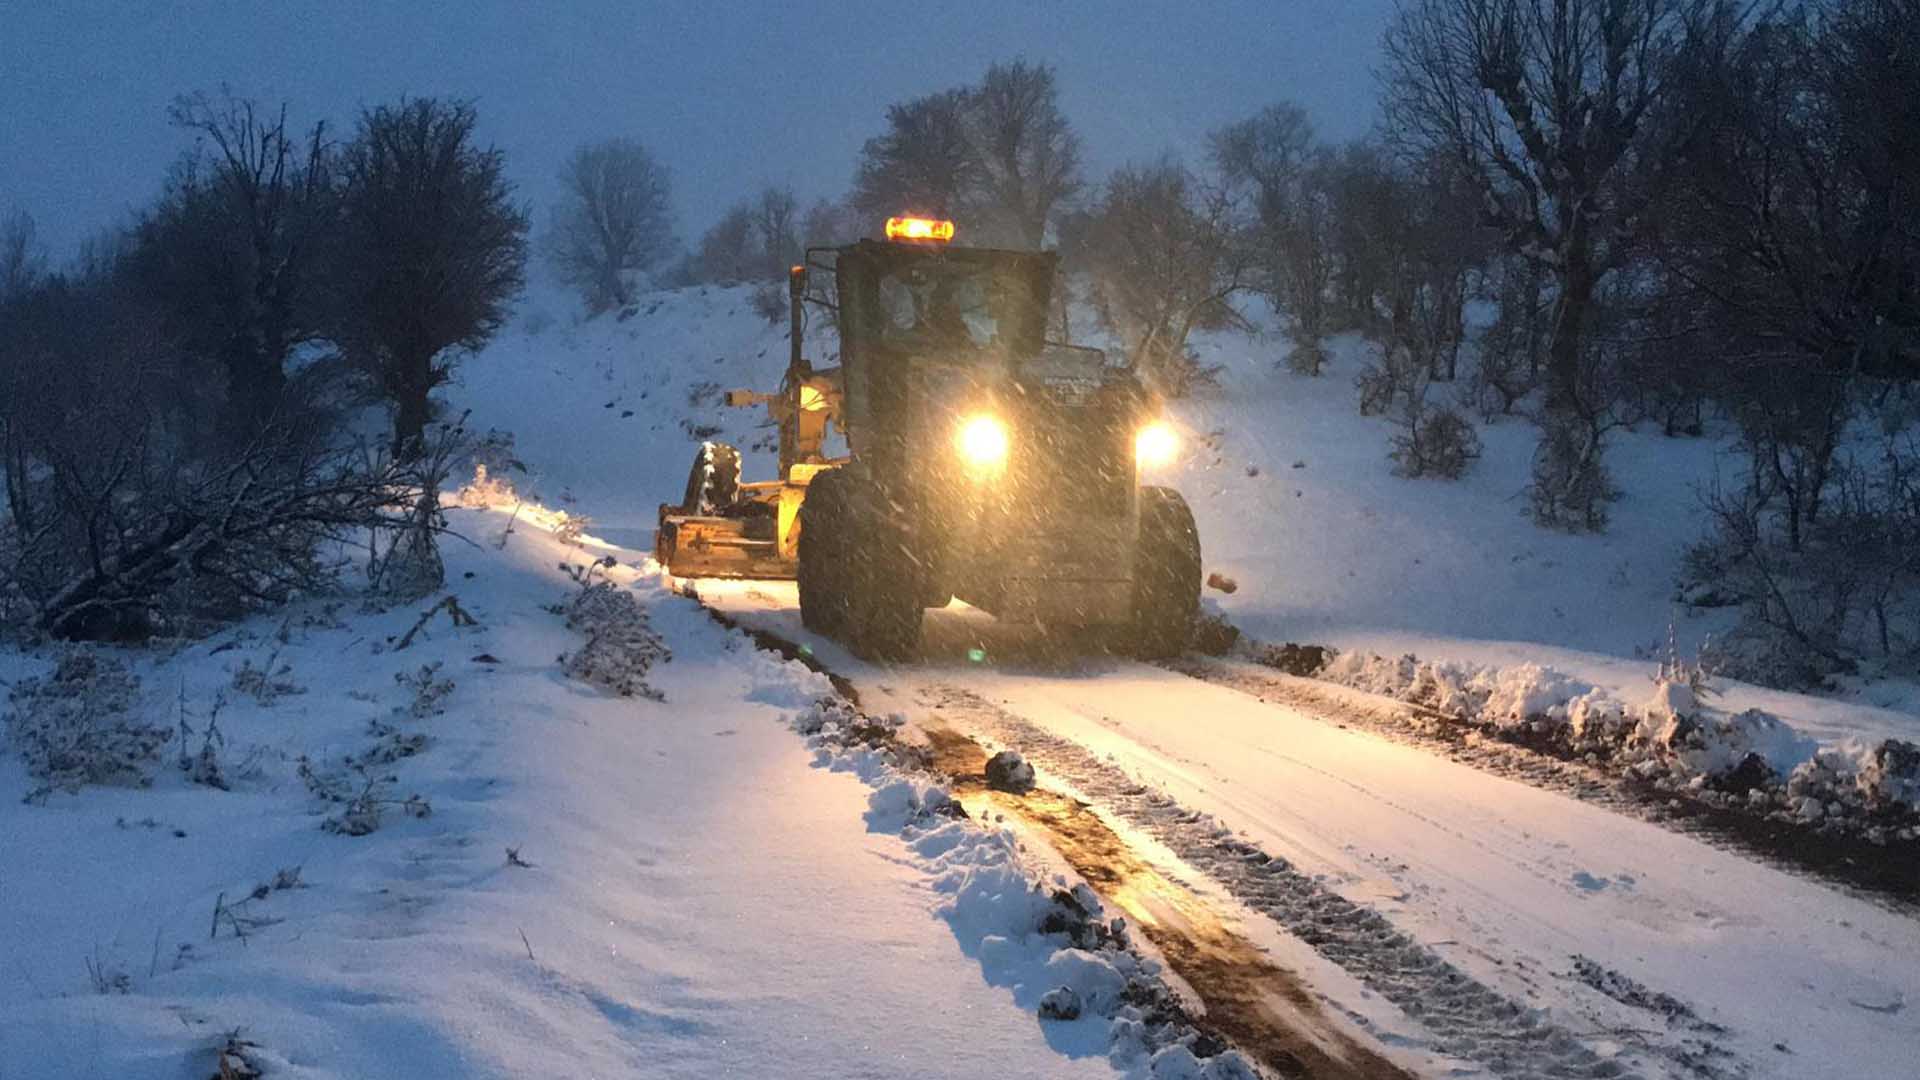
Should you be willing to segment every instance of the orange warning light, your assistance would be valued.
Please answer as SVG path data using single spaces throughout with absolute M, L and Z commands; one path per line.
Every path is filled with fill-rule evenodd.
M 893 217 L 886 220 L 885 237 L 890 240 L 950 242 L 955 234 L 953 221 L 911 217 Z

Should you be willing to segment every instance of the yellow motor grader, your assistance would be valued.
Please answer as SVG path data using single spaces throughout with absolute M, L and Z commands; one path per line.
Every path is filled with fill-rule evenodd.
M 1184 648 L 1197 609 L 1201 571 L 1199 540 L 1187 503 L 1173 489 L 1139 484 L 1140 471 L 1170 462 L 1178 440 L 1136 374 L 1094 349 L 1046 342 L 1045 328 L 1058 257 L 1052 253 L 952 246 L 951 222 L 895 217 L 881 239 L 813 250 L 790 273 L 791 345 L 787 372 L 777 393 L 729 392 L 729 405 L 766 405 L 779 427 L 779 480 L 742 484 L 739 451 L 722 443 L 701 444 L 681 504 L 660 506 L 656 556 L 677 577 L 796 578 L 803 622 L 868 658 L 901 659 L 917 650 L 924 610 L 957 597 L 998 617 L 1073 629 L 1120 628 L 1134 651 L 1158 657 Z M 839 366 L 815 368 L 804 355 L 807 307 L 831 310 L 838 335 Z M 829 427 L 845 435 L 846 455 L 828 456 Z M 812 273 L 830 276 L 831 290 L 809 288 Z

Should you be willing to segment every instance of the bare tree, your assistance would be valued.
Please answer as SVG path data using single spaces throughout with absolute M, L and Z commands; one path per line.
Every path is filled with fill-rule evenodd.
M 1287 318 L 1294 347 L 1289 363 L 1303 374 L 1318 375 L 1323 361 L 1322 340 L 1327 332 L 1334 271 L 1332 189 L 1326 182 L 1331 169 L 1330 151 L 1315 152 L 1313 130 L 1303 111 L 1293 105 L 1271 105 L 1253 116 L 1212 133 L 1212 156 L 1222 176 L 1252 202 L 1249 238 L 1257 257 L 1257 280 L 1277 311 Z
M 1174 395 L 1185 393 L 1199 371 L 1186 343 L 1194 329 L 1237 324 L 1240 319 L 1227 301 L 1248 283 L 1249 258 L 1232 221 L 1232 201 L 1225 191 L 1208 188 L 1171 157 L 1149 165 L 1121 168 L 1109 179 L 1099 201 L 1067 229 L 1066 246 L 1073 264 L 1088 275 L 1092 300 L 1104 323 L 1122 339 L 1130 362 L 1159 389 Z
M 1377 143 L 1362 141 L 1341 146 L 1332 165 L 1333 243 L 1339 254 L 1334 283 L 1334 327 L 1378 335 L 1383 317 L 1382 299 L 1389 294 L 1403 236 L 1400 199 L 1401 177 L 1390 154 Z
M 563 200 L 553 209 L 551 230 L 547 238 L 547 256 L 563 281 L 580 292 L 590 313 L 625 307 L 633 301 L 632 274 L 654 269 L 674 248 L 668 171 L 639 142 L 623 137 L 582 145 L 574 153 L 561 173 Z
M 198 145 L 178 164 L 164 196 L 135 226 L 129 264 L 142 287 L 166 312 L 170 330 L 185 347 L 217 363 L 225 379 L 229 435 L 244 440 L 282 405 L 288 357 L 296 347 L 319 336 L 321 316 L 315 284 L 324 239 L 333 227 L 335 203 L 324 124 L 317 123 L 303 134 L 289 130 L 286 105 L 270 110 L 225 91 L 216 99 L 203 93 L 177 98 L 168 113 L 174 125 L 194 133 Z
M 335 269 L 339 303 L 336 339 L 371 372 L 393 406 L 395 456 L 411 458 L 421 451 L 433 390 L 448 380 L 457 351 L 478 348 L 500 329 L 522 284 L 526 254 L 527 216 L 512 200 L 501 151 L 474 145 L 476 114 L 468 102 L 416 99 L 364 111 L 355 138 L 342 152 L 343 228 Z
M 988 236 L 1001 232 L 1026 248 L 1039 249 L 1045 242 L 1047 228 L 1057 209 L 1081 189 L 1079 139 L 1059 108 L 1055 74 L 1050 66 L 1017 61 L 990 66 L 979 88 L 970 95 L 967 126 L 977 159 Z
M 164 333 L 164 317 L 123 282 L 109 278 L 55 279 L 5 306 L 0 332 L 9 384 L 0 400 L 0 430 L 7 450 L 8 514 L 0 535 L 0 606 L 26 606 L 39 630 L 69 638 L 141 637 L 163 628 L 187 632 L 199 619 L 229 616 L 324 583 L 335 561 L 321 548 L 403 504 L 402 474 L 363 467 L 364 459 L 333 439 L 322 414 L 307 413 L 273 416 L 245 442 L 222 443 L 209 453 L 179 430 L 198 418 L 169 406 L 177 397 L 167 385 L 194 374 Z
M 861 227 L 855 210 L 843 201 L 819 199 L 808 209 L 801 222 L 800 235 L 803 246 L 840 246 L 857 240 L 864 231 Z
M 801 249 L 798 202 L 790 189 L 770 186 L 763 190 L 754 205 L 754 223 L 759 242 L 761 258 L 761 278 L 769 281 L 784 280 L 789 267 L 798 260 Z
M 1582 333 L 1600 278 L 1615 264 L 1619 245 L 1657 188 L 1635 172 L 1676 158 L 1673 148 L 1651 146 L 1645 119 L 1662 97 L 1673 60 L 1691 34 L 1720 4 L 1713 0 L 1417 0 L 1404 5 L 1385 39 L 1389 124 L 1406 147 L 1454 159 L 1478 192 L 1486 215 L 1512 250 L 1541 264 L 1552 276 L 1556 303 L 1548 352 L 1546 433 L 1535 464 L 1534 513 L 1543 522 L 1577 528 L 1601 528 L 1608 485 L 1600 462 L 1603 403 L 1583 398 Z
M 0 302 L 22 294 L 38 280 L 45 267 L 45 256 L 37 241 L 35 221 L 25 210 L 17 210 L 0 219 Z
M 1315 144 L 1315 132 L 1303 109 L 1284 103 L 1266 107 L 1255 115 L 1214 132 L 1210 138 L 1214 161 L 1230 182 L 1251 186 L 1257 200 L 1273 203 L 1276 209 L 1288 200 L 1288 188 L 1306 168 Z
M 892 215 L 914 213 L 940 217 L 964 217 L 971 197 L 980 187 L 981 166 L 968 131 L 971 93 L 957 88 L 888 107 L 886 132 L 865 142 L 854 177 L 852 203 L 867 219 L 876 221 Z
M 752 206 L 743 202 L 734 205 L 704 234 L 692 259 L 689 275 L 694 281 L 721 284 L 736 284 L 754 280 L 765 268 L 764 255 L 758 242 L 756 213 Z
M 1912 137 L 1920 112 L 1904 88 L 1920 77 L 1920 4 L 1898 0 L 1844 0 L 1812 19 L 1795 16 L 1764 23 L 1686 70 L 1685 94 L 1657 122 L 1682 123 L 1693 112 L 1716 115 L 1686 178 L 1649 222 L 1646 247 L 1661 276 L 1658 315 L 1682 325 L 1692 361 L 1713 371 L 1700 391 L 1714 390 L 1741 427 L 1759 506 L 1778 506 L 1788 552 L 1799 553 L 1810 527 L 1819 523 L 1862 379 L 1920 379 L 1920 302 L 1912 282 L 1920 279 L 1920 151 Z

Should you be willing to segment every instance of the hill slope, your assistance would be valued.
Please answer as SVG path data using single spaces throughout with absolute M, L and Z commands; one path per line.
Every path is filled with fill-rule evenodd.
M 1697 492 L 1732 461 L 1716 439 L 1671 439 L 1647 431 L 1618 433 L 1610 444 L 1608 463 L 1623 491 L 1606 534 L 1574 536 L 1537 528 L 1523 516 L 1523 494 L 1536 432 L 1519 417 L 1480 428 L 1485 454 L 1460 482 L 1397 478 L 1387 458 L 1391 422 L 1357 415 L 1353 382 L 1373 347 L 1351 335 L 1336 339 L 1325 375 L 1309 379 L 1284 370 L 1287 346 L 1275 336 L 1216 332 L 1194 342 L 1204 363 L 1221 365 L 1219 387 L 1172 407 L 1187 436 L 1184 458 L 1158 480 L 1180 488 L 1195 508 L 1208 568 L 1236 580 L 1238 591 L 1207 595 L 1253 637 L 1487 665 L 1542 664 L 1634 701 L 1645 695 L 1652 666 L 1672 634 L 1683 656 L 1729 625 L 1731 612 L 1693 613 L 1672 598 L 1682 552 L 1702 529 Z M 653 294 L 628 318 L 562 323 L 552 315 L 572 309 L 564 295 L 535 296 L 523 321 L 463 367 L 451 398 L 481 426 L 511 431 L 541 497 L 591 516 L 595 533 L 627 546 L 649 548 L 657 503 L 678 500 L 697 438 L 720 438 L 743 447 L 748 478 L 772 478 L 773 432 L 762 409 L 727 409 L 720 396 L 729 387 L 772 389 L 785 365 L 787 331 L 753 312 L 748 288 L 703 287 Z M 1907 684 L 1869 684 L 1845 702 L 1729 685 L 1726 706 L 1766 708 L 1823 738 L 1920 734 L 1920 696 Z

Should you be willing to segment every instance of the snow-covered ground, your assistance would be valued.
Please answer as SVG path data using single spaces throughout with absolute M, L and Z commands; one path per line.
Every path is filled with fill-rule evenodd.
M 1088 798 L 1137 846 L 1163 852 L 1182 879 L 1208 882 L 1230 904 L 1268 917 L 1263 943 L 1331 1000 L 1394 1036 L 1402 1050 L 1468 1056 L 1489 1068 L 1509 1054 L 1530 1074 L 1523 1050 L 1490 1044 L 1473 1019 L 1435 1002 L 1426 969 L 1403 953 L 1407 940 L 1510 1001 L 1540 1011 L 1595 1053 L 1651 1075 L 1806 1077 L 1904 1076 L 1920 1043 L 1906 1011 L 1920 998 L 1920 922 L 1657 826 L 1156 667 L 1111 659 L 1066 660 L 960 606 L 930 616 L 928 656 L 912 667 L 871 667 L 800 627 L 791 584 L 700 582 L 706 602 L 808 647 L 852 680 L 872 709 L 898 709 L 1023 752 L 1048 782 Z M 1242 851 L 1218 848 L 1217 829 L 1286 863 L 1284 884 L 1241 877 Z M 1425 1031 L 1396 1011 L 1432 1009 Z M 1154 805 L 1131 793 L 1139 785 L 1172 801 Z M 998 662 L 980 664 L 967 654 L 982 642 Z M 1329 893 L 1352 907 L 1329 912 Z
M 170 742 L 152 788 L 88 788 L 21 803 L 34 786 L 18 754 L 0 751 L 0 1076 L 212 1076 L 228 1039 L 274 1076 L 477 1075 L 1075 1076 L 1154 1071 L 1111 1014 L 1042 1023 L 1034 1011 L 1056 981 L 1112 977 L 1035 929 L 1034 883 L 1062 870 L 1042 837 L 940 817 L 945 794 L 867 754 L 795 735 L 826 683 L 719 628 L 644 566 L 659 502 L 678 500 L 696 440 L 721 437 L 746 449 L 750 479 L 771 476 L 773 432 L 762 411 L 725 408 L 726 388 L 772 389 L 786 360 L 786 331 L 753 314 L 747 289 L 703 288 L 648 296 L 630 318 L 574 322 L 567 297 L 535 293 L 501 339 L 463 364 L 449 398 L 479 428 L 507 431 L 528 471 L 508 478 L 527 497 L 592 520 L 585 550 L 560 544 L 533 517 L 459 510 L 447 586 L 480 625 L 456 629 L 439 613 L 405 651 L 394 647 L 432 600 L 383 613 L 315 603 L 178 649 L 132 655 L 146 721 L 202 729 L 217 699 L 227 791 L 190 783 Z M 872 710 L 901 709 L 910 739 L 936 703 L 973 736 L 1026 749 L 1046 782 L 1085 798 L 1103 821 L 1306 982 L 1333 1016 L 1417 1072 L 1498 1072 L 1500 1009 L 1419 1015 L 1456 972 L 1478 1004 L 1511 1002 L 1563 1043 L 1528 1061 L 1625 1062 L 1651 1075 L 1902 1076 L 1920 1048 L 1910 1021 L 1920 934 L 1913 920 L 1651 826 L 1153 667 L 1058 662 L 995 647 L 983 665 L 950 648 L 916 669 L 873 670 L 800 631 L 786 584 L 715 586 L 708 598 L 752 613 L 855 677 Z M 1670 630 L 1688 652 L 1726 616 L 1692 617 L 1672 601 L 1672 574 L 1695 527 L 1694 489 L 1716 468 L 1716 444 L 1623 432 L 1609 457 L 1624 493 L 1609 534 L 1576 538 L 1537 530 L 1520 515 L 1532 431 L 1518 419 L 1484 428 L 1485 457 L 1459 484 L 1392 477 L 1386 421 L 1356 416 L 1352 382 L 1365 346 L 1343 338 L 1323 379 L 1284 373 L 1275 341 L 1217 334 L 1197 343 L 1222 387 L 1175 407 L 1190 452 L 1167 476 L 1195 505 L 1208 566 L 1239 583 L 1210 597 L 1253 637 L 1460 663 L 1548 666 L 1625 701 L 1641 701 Z M 609 552 L 618 593 L 637 599 L 673 657 L 647 674 L 665 700 L 617 696 L 562 673 L 583 638 L 549 608 L 579 588 L 562 570 Z M 1897 686 L 1824 699 L 1722 684 L 1722 708 L 1764 708 L 1822 742 L 1920 733 L 1920 707 Z M 380 828 L 355 837 L 322 828 L 344 812 L 303 777 L 350 797 L 365 786 L 347 756 L 385 783 Z M 16 686 L 47 672 L 53 657 L 0 651 L 0 679 Z M 959 608 L 934 616 L 934 644 L 975 635 L 978 615 Z M 1659 1014 L 1662 992 L 1695 1018 Z
M 1037 1023 L 1038 969 L 1056 944 L 1037 940 L 1032 961 L 987 982 L 963 932 L 936 917 L 965 882 L 1020 883 L 1017 857 L 983 833 L 964 854 L 920 855 L 883 823 L 868 824 L 869 789 L 854 777 L 817 768 L 784 719 L 827 690 L 819 676 L 769 658 L 628 568 L 611 572 L 641 600 L 674 656 L 648 673 L 665 702 L 621 697 L 563 676 L 555 657 L 582 643 L 548 608 L 577 588 L 557 567 L 601 555 L 564 546 L 524 521 L 497 551 L 506 516 L 458 511 L 453 523 L 479 545 L 449 544 L 449 589 L 481 625 L 456 630 L 439 614 L 406 651 L 392 648 L 429 603 L 379 614 L 301 608 L 286 625 L 264 621 L 135 665 L 144 682 L 138 709 L 168 725 L 184 700 L 194 727 L 219 695 L 228 792 L 191 784 L 167 757 L 151 789 L 91 788 L 23 805 L 31 784 L 17 755 L 0 755 L 0 1069 L 8 1080 L 79 1077 L 208 1077 L 230 1036 L 269 1077 L 836 1076 L 1111 1076 L 1101 1022 Z M 342 809 L 308 791 L 299 764 L 352 790 L 362 781 L 339 764 L 384 746 L 392 800 L 418 795 L 431 810 L 424 818 L 388 804 L 376 832 L 350 837 L 322 829 Z M 267 704 L 232 690 L 233 670 L 270 661 L 298 689 Z M 432 664 L 451 690 L 420 717 L 396 677 Z M 16 683 L 47 664 L 7 653 L 0 676 Z M 1016 914 L 1033 906 L 1016 892 L 1008 898 L 1016 960 L 1026 957 Z

